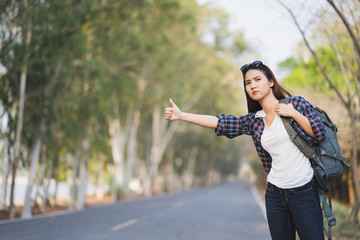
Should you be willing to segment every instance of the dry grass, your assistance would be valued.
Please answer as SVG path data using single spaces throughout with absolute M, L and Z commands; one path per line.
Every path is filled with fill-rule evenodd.
M 333 212 L 337 220 L 337 224 L 333 229 L 333 240 L 360 240 L 360 224 L 354 225 L 350 225 L 347 221 L 349 217 L 351 211 L 351 207 L 341 204 L 335 201 L 332 201 L 333 205 Z M 359 218 L 359 223 L 360 221 L 360 216 Z

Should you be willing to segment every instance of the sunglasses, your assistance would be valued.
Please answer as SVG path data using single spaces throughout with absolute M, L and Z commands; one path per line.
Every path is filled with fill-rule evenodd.
M 254 62 L 247 64 L 243 65 L 240 69 L 243 74 L 244 74 L 251 68 L 257 68 L 262 65 L 264 64 L 260 61 L 254 61 Z

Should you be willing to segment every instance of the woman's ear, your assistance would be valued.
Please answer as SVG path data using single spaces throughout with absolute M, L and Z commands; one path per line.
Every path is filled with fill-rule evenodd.
M 270 87 L 273 87 L 274 86 L 274 82 L 275 81 L 271 80 L 268 82 L 270 83 Z

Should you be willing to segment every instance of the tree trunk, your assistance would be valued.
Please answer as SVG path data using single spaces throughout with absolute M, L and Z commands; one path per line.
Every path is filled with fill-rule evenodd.
M 152 143 L 150 155 L 150 169 L 149 180 L 145 186 L 146 187 L 145 192 L 146 196 L 152 196 L 152 189 L 154 186 L 156 178 L 158 174 L 158 168 L 159 166 L 166 148 L 179 125 L 175 122 L 171 123 L 169 128 L 167 125 L 167 121 L 162 119 L 161 118 L 160 109 L 160 105 L 156 105 L 153 112 L 152 135 Z
M 351 214 L 349 218 L 349 222 L 353 224 L 358 224 L 359 205 L 360 199 L 360 188 L 358 170 L 358 161 L 357 163 L 358 155 L 358 149 L 357 151 L 358 145 L 358 138 L 357 134 L 358 134 L 356 127 L 356 119 L 353 113 L 351 118 L 352 138 L 352 162 L 353 178 L 355 189 L 355 203 L 353 206 Z
M 2 177 L 2 182 L 0 190 L 0 209 L 6 209 L 6 204 L 7 188 L 8 184 L 7 184 L 10 171 L 10 161 L 8 152 L 9 150 L 9 146 L 7 137 L 5 137 L 4 140 L 3 146 L 4 150 L 3 155 L 3 161 L 2 168 L 3 172 Z
M 132 123 L 131 127 L 129 131 L 129 136 L 127 148 L 126 172 L 124 182 L 124 190 L 125 198 L 131 198 L 131 193 L 129 188 L 129 184 L 132 178 L 134 161 L 135 163 L 137 156 L 136 148 L 137 144 L 136 142 L 137 140 L 137 132 L 139 127 L 140 119 L 140 110 L 136 109 L 133 114 Z
M 147 161 L 150 165 L 150 169 L 148 175 L 147 173 L 147 178 L 144 182 L 144 192 L 145 196 L 152 196 L 152 188 L 155 182 L 156 178 L 158 174 L 158 169 L 165 150 L 174 134 L 177 130 L 180 125 L 176 122 L 172 122 L 168 127 L 168 122 L 161 118 L 160 109 L 161 109 L 159 105 L 155 105 L 153 111 L 152 134 L 152 142 L 151 147 L 150 154 L 148 154 Z M 192 101 L 189 101 L 183 108 L 184 111 L 189 111 L 194 104 L 198 102 L 204 92 L 199 90 L 194 96 Z
M 88 160 L 90 148 L 90 142 L 88 138 L 89 137 L 87 137 L 83 139 L 82 143 L 82 147 L 83 153 L 81 158 L 80 167 L 80 174 L 79 178 L 80 180 L 78 190 L 77 204 L 76 209 L 82 209 L 85 207 L 86 201 L 87 192 L 88 174 L 89 176 L 88 169 Z
M 55 156 L 54 162 L 52 164 L 53 177 L 55 181 L 55 190 L 53 200 L 53 204 L 57 205 L 57 198 L 59 182 L 59 157 L 57 156 Z M 49 183 L 50 185 L 50 180 Z
M 44 188 L 46 199 L 45 199 L 47 203 L 49 203 L 50 206 L 55 206 L 56 204 L 55 200 L 54 201 L 50 201 L 51 198 L 50 197 L 49 191 L 50 191 L 51 180 L 54 170 L 54 161 L 50 161 L 47 172 L 46 181 L 46 186 L 45 184 Z M 58 158 L 58 155 L 52 155 L 56 157 L 55 158 Z M 57 159 L 55 161 L 56 163 Z M 55 197 L 53 198 L 55 199 Z
M 358 216 L 359 209 L 360 205 L 359 206 L 359 201 L 356 199 L 354 204 L 351 210 L 351 214 L 350 212 L 349 218 L 348 220 L 351 224 L 356 225 L 359 223 Z
M 10 204 L 10 217 L 11 219 L 15 218 L 16 210 L 14 203 L 15 182 L 18 164 L 20 153 L 20 149 L 21 137 L 23 125 L 25 101 L 26 86 L 27 72 L 27 55 L 25 55 L 24 62 L 21 70 L 20 81 L 19 105 L 18 118 L 15 137 L 14 146 L 14 153 L 12 161 L 12 179 L 11 183 Z M 30 23 L 26 34 L 25 45 L 27 49 L 30 44 L 32 31 L 30 29 Z
M 56 179 L 55 182 L 55 187 L 54 196 L 53 200 L 54 198 L 53 202 L 56 207 L 57 203 L 57 196 L 58 192 L 59 182 L 57 178 L 58 177 L 54 178 Z M 56 174 L 57 177 L 59 175 Z
M 149 181 L 146 187 L 150 189 L 145 190 L 146 196 L 151 196 L 152 194 L 152 189 L 154 186 L 156 178 L 158 174 L 158 167 L 160 163 L 159 155 L 160 153 L 160 139 L 161 135 L 160 128 L 160 106 L 155 106 L 154 109 L 153 113 L 152 134 L 152 143 L 150 157 L 150 168 Z
M 81 153 L 81 144 L 80 142 L 76 151 L 75 156 L 71 157 L 73 165 L 72 172 L 71 183 L 70 202 L 70 207 L 69 205 L 70 210 L 72 210 L 76 209 L 76 203 L 78 188 L 78 171 L 80 163 Z
M 19 108 L 17 125 L 15 138 L 14 149 L 14 155 L 12 163 L 12 179 L 11 183 L 10 204 L 10 219 L 15 218 L 16 211 L 14 203 L 14 198 L 15 184 L 16 174 L 20 152 L 20 146 L 21 136 L 23 125 L 23 117 L 25 102 L 26 77 L 27 72 L 27 68 L 26 63 L 22 69 L 21 75 L 20 92 Z
M 164 186 L 164 190 L 167 192 L 172 192 L 181 190 L 182 186 L 180 177 L 179 176 L 175 171 L 172 159 L 171 160 L 166 162 L 165 166 L 163 171 L 165 176 Z
M 104 171 L 105 159 L 104 155 L 101 154 L 99 157 L 98 166 L 98 171 L 97 184 L 96 197 L 97 199 L 101 199 L 103 198 L 105 194 L 104 193 Z
M 41 157 L 42 161 L 40 169 L 38 181 L 37 186 L 37 190 L 35 196 L 35 200 L 36 202 L 39 197 L 41 199 L 41 203 L 39 207 L 42 214 L 45 213 L 46 213 L 46 209 L 48 196 L 48 192 L 46 191 L 45 180 L 44 182 L 45 177 L 46 159 L 46 147 L 47 146 L 43 145 L 42 150 L 42 155 Z
M 191 150 L 190 156 L 189 158 L 187 167 L 184 173 L 183 179 L 184 183 L 184 188 L 187 190 L 191 188 L 193 184 L 194 180 L 194 174 L 196 160 L 199 150 L 199 148 L 195 146 Z
M 42 135 L 44 130 L 45 124 L 45 120 L 46 119 L 42 118 L 39 124 L 39 131 L 37 132 L 37 136 L 35 136 L 35 140 L 31 151 L 29 152 L 31 153 L 30 158 L 31 163 L 30 164 L 30 169 L 28 183 L 24 201 L 24 205 L 22 211 L 22 219 L 31 218 L 32 214 L 31 212 L 32 208 L 32 196 L 31 198 L 34 183 L 36 178 L 38 168 L 40 152 L 41 148 L 42 140 Z
M 35 202 L 39 196 L 40 200 L 41 198 L 40 211 L 42 214 L 46 213 L 47 202 L 48 198 L 48 193 L 46 190 L 45 181 L 44 183 L 45 171 L 45 163 L 44 161 L 40 169 L 39 181 L 37 187 L 37 192 L 35 198 Z
M 123 187 L 124 181 L 124 157 L 125 137 L 123 132 L 122 131 L 119 118 L 109 122 L 109 131 L 111 138 L 112 155 L 113 157 L 115 170 L 114 168 L 114 178 L 112 196 L 114 200 L 118 200 L 118 192 L 121 187 Z
M 137 187 L 134 189 L 132 190 L 135 190 L 136 194 L 141 195 L 143 195 L 145 190 L 145 187 L 147 182 L 148 176 L 147 176 L 149 172 L 146 165 L 145 161 L 142 159 L 137 158 L 135 162 L 134 171 L 134 175 L 137 176 L 137 180 L 139 180 Z

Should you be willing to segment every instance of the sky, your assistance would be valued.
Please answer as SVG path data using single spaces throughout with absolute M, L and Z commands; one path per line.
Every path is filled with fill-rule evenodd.
M 284 60 L 291 56 L 295 56 L 297 45 L 303 40 L 295 25 L 290 18 L 290 16 L 283 7 L 273 0 L 197 0 L 199 5 L 208 4 L 213 7 L 217 7 L 222 9 L 229 13 L 230 17 L 230 30 L 243 30 L 245 37 L 257 50 L 262 58 L 261 60 L 267 65 L 276 73 L 278 68 L 277 65 Z M 245 64 L 258 59 L 245 59 L 249 61 L 243 63 Z

